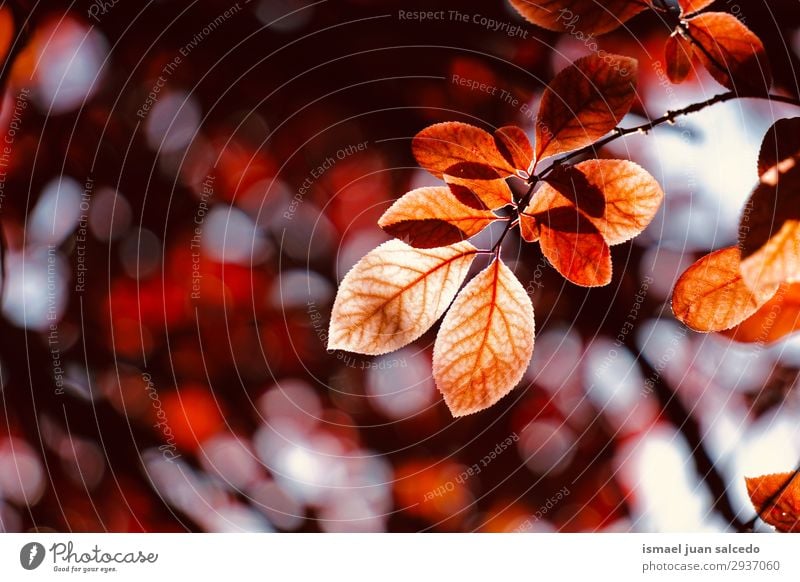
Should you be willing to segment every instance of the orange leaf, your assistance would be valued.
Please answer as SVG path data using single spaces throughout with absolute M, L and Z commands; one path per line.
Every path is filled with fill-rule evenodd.
M 577 285 L 588 287 L 604 286 L 611 282 L 612 268 L 610 250 L 602 235 L 585 215 L 569 207 L 550 208 L 535 215 L 539 228 L 540 237 L 539 244 L 544 255 L 561 275 Z
M 463 204 L 475 209 L 484 210 L 489 209 L 496 210 L 512 203 L 514 195 L 505 179 L 485 180 L 475 180 L 456 177 L 444 174 L 444 179 L 457 199 Z
M 736 341 L 748 343 L 757 343 L 761 344 L 774 342 L 800 330 L 800 284 L 782 284 L 774 297 L 765 303 L 757 312 L 737 326 L 724 333 Z
M 794 473 L 780 473 L 745 479 L 749 497 L 760 518 L 782 532 L 800 532 L 800 477 Z M 781 495 L 776 494 L 782 490 Z
M 458 296 L 444 319 L 434 346 L 433 373 L 436 383 L 453 415 L 457 417 L 480 411 L 492 405 L 512 390 L 521 379 L 533 352 L 535 323 L 532 304 L 525 290 L 510 269 L 497 258 L 493 263 L 469 282 Z
M 413 190 L 400 198 L 385 212 L 378 222 L 379 226 L 392 236 L 399 238 L 418 248 L 431 248 L 454 244 L 477 234 L 499 218 L 490 211 L 475 209 L 461 203 L 447 187 L 427 187 Z
M 792 160 L 787 160 L 788 170 L 781 171 L 782 164 L 764 174 L 746 206 L 740 223 L 739 242 L 742 249 L 742 260 L 741 269 L 744 279 L 752 289 L 762 285 L 771 285 L 786 282 L 800 281 L 800 167 Z
M 708 12 L 695 17 L 686 22 L 690 34 L 702 48 L 697 48 L 696 52 L 704 66 L 717 82 L 741 95 L 763 95 L 768 93 L 772 79 L 766 54 L 761 40 L 734 16 L 730 14 L 717 12 Z
M 432 125 L 418 133 L 412 141 L 412 151 L 419 164 L 434 175 L 440 178 L 445 174 L 458 178 L 481 180 L 493 180 L 510 176 L 515 174 L 515 170 L 503 156 L 499 150 L 493 136 L 480 128 L 460 122 L 446 122 Z
M 800 159 L 800 117 L 781 119 L 771 126 L 763 139 L 759 155 L 758 166 L 759 178 L 770 172 L 786 171 Z M 774 178 L 766 177 L 767 181 Z
M 640 234 L 654 218 L 663 200 L 663 192 L 656 180 L 645 170 L 633 162 L 625 160 L 599 159 L 586 161 L 571 167 L 565 167 L 553 172 L 540 189 L 526 212 L 532 214 L 559 207 L 575 207 L 585 215 L 602 235 L 608 245 L 620 244 Z
M 506 126 L 495 131 L 495 138 L 497 146 L 502 155 L 512 167 L 516 168 L 518 176 L 524 179 L 528 179 L 534 154 L 532 145 L 526 134 L 521 128 L 514 126 Z
M 678 0 L 678 3 L 681 9 L 681 16 L 691 15 L 704 9 L 713 4 L 715 0 Z
M 756 293 L 746 285 L 740 273 L 740 250 L 736 247 L 730 247 L 714 252 L 700 259 L 685 271 L 676 284 L 673 294 L 672 303 L 673 312 L 678 319 L 692 329 L 702 332 L 722 331 L 734 327 L 752 315 L 774 295 L 778 289 L 777 285 L 763 287 Z
M 628 57 L 606 54 L 603 58 L 593 55 L 581 58 L 558 74 L 543 94 L 536 126 L 536 160 L 590 145 L 613 129 L 630 109 L 636 96 L 636 83 L 638 71 L 637 60 Z
M 531 243 L 538 241 L 540 237 L 538 223 L 534 217 L 523 213 L 521 213 L 519 217 L 520 223 L 520 232 L 523 239 L 524 240 Z
M 443 314 L 461 286 L 477 251 L 470 243 L 462 242 L 451 246 L 425 250 L 415 249 L 398 240 L 392 240 L 381 245 L 366 255 L 350 270 L 341 283 L 332 311 L 327 349 L 340 349 L 370 355 L 378 355 L 393 351 L 419 338 Z
M 615 29 L 637 14 L 647 9 L 647 3 L 637 0 L 605 0 L 601 2 L 594 0 L 510 0 L 511 5 L 529 22 L 550 30 L 561 32 L 565 31 L 580 32 L 584 34 L 603 34 Z
M 686 39 L 676 31 L 668 38 L 665 49 L 666 74 L 672 83 L 679 84 L 683 82 L 691 71 L 693 53 L 694 49 L 690 41 Z

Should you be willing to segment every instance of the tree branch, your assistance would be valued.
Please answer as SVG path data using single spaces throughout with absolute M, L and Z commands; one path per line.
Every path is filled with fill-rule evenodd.
M 752 532 L 756 521 L 761 515 L 786 489 L 794 477 L 800 474 L 800 465 L 795 471 L 791 479 L 767 501 L 756 517 L 745 523 L 738 516 L 727 493 L 725 482 L 703 444 L 699 427 L 686 408 L 662 379 L 655 369 L 644 362 L 645 370 L 655 378 L 655 391 L 661 402 L 664 412 L 692 446 L 692 454 L 697 472 L 714 497 L 713 506 L 727 521 L 731 527 L 740 532 Z M 637 126 L 626 128 L 617 128 L 608 136 L 590 145 L 566 154 L 539 173 L 532 176 L 529 180 L 530 187 L 515 210 L 517 220 L 510 221 L 492 251 L 499 253 L 499 247 L 510 228 L 518 223 L 519 216 L 523 214 L 532 196 L 535 185 L 557 168 L 574 159 L 597 150 L 618 139 L 636 133 L 646 133 L 658 126 L 673 122 L 676 118 L 700 111 L 713 105 L 741 98 L 736 92 L 731 91 L 717 95 L 708 99 L 677 110 L 671 110 L 662 116 Z M 800 98 L 769 94 L 763 97 L 747 96 L 800 107 Z
M 741 533 L 752 533 L 752 525 L 741 521 L 730 499 L 725 480 L 717 469 L 713 460 L 703 444 L 702 432 L 697 422 L 672 389 L 663 379 L 656 369 L 651 366 L 645 359 L 641 357 L 640 362 L 646 375 L 654 381 L 654 392 L 659 399 L 663 413 L 680 432 L 686 440 L 690 447 L 695 469 L 701 480 L 708 488 L 713 498 L 712 507 L 726 520 L 730 527 Z
M 529 188 L 515 209 L 515 215 L 506 225 L 505 229 L 491 251 L 499 254 L 500 246 L 511 228 L 516 225 L 516 221 L 526 208 L 532 198 L 534 188 L 539 181 L 543 180 L 554 170 L 572 160 L 591 152 L 595 152 L 606 145 L 620 138 L 636 133 L 646 133 L 658 126 L 668 123 L 672 123 L 679 117 L 700 111 L 716 104 L 738 99 L 750 98 L 767 100 L 794 105 L 800 107 L 800 99 L 792 97 L 770 94 L 762 97 L 756 96 L 741 96 L 733 91 L 719 94 L 704 101 L 698 102 L 677 110 L 672 110 L 660 117 L 638 126 L 627 128 L 617 128 L 609 135 L 602 139 L 587 146 L 571 152 L 556 160 L 544 170 L 531 176 L 528 181 Z
M 554 162 L 540 173 L 530 178 L 537 181 L 543 179 L 559 166 L 571 160 L 591 152 L 593 152 L 618 139 L 636 133 L 646 133 L 658 126 L 673 122 L 679 117 L 700 111 L 713 105 L 737 99 L 743 99 L 747 98 L 760 99 L 789 104 L 800 107 L 800 98 L 769 94 L 763 97 L 755 96 L 740 96 L 736 92 L 730 91 L 680 109 L 669 111 L 662 116 L 641 125 L 628 128 L 617 128 L 608 136 L 592 144 L 569 153 Z

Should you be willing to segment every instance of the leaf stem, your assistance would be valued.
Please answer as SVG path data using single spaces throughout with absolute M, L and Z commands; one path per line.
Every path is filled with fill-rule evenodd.
M 535 187 L 539 180 L 534 176 L 530 179 L 529 188 L 518 204 L 514 208 L 514 216 L 508 219 L 505 228 L 491 250 L 498 258 L 499 256 L 500 248 L 505 238 L 511 229 L 519 223 L 519 216 L 529 203 Z

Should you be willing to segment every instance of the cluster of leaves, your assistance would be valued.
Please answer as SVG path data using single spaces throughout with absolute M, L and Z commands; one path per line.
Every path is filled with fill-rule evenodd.
M 760 39 L 737 18 L 731 14 L 719 12 L 708 12 L 696 14 L 712 4 L 715 0 L 680 0 L 680 21 L 667 42 L 665 49 L 666 69 L 672 83 L 680 83 L 684 81 L 692 68 L 692 61 L 696 56 L 716 81 L 742 96 L 753 95 L 766 95 L 771 84 L 771 74 L 763 44 Z
M 763 44 L 759 38 L 732 14 L 720 12 L 701 12 L 713 4 L 715 0 L 678 0 L 678 22 L 665 47 L 665 57 L 668 75 L 673 83 L 681 83 L 690 73 L 695 56 L 718 83 L 742 95 L 766 95 L 771 83 L 771 75 Z M 513 7 L 530 22 L 550 30 L 580 32 L 584 34 L 603 34 L 618 28 L 633 17 L 649 9 L 671 13 L 672 7 L 662 0 L 614 0 L 603 2 L 586 0 L 509 0 Z
M 800 151 L 800 118 L 780 120 L 770 128 L 763 141 L 758 163 L 758 183 L 742 214 L 737 245 L 715 251 L 701 258 L 681 276 L 673 292 L 672 307 L 677 318 L 692 329 L 702 332 L 723 332 L 738 341 L 760 343 L 776 341 L 800 329 Z M 738 96 L 768 97 L 772 79 L 763 42 L 734 15 L 720 12 L 702 12 L 713 4 L 714 0 L 678 0 L 678 22 L 665 47 L 666 72 L 673 84 L 684 82 L 696 58 L 715 80 Z M 667 13 L 674 10 L 663 0 L 617 0 L 601 4 L 592 0 L 554 0 L 546 1 L 510 0 L 512 5 L 529 21 L 552 30 L 565 31 L 577 25 L 584 33 L 602 34 L 613 30 L 649 7 Z M 746 479 L 748 492 L 761 518 L 781 531 L 800 531 L 800 480 L 794 472 Z
M 371 251 L 345 276 L 337 295 L 330 323 L 329 348 L 375 355 L 398 349 L 423 335 L 447 311 L 434 345 L 433 377 L 453 415 L 460 416 L 486 409 L 512 390 L 521 378 L 533 352 L 535 324 L 531 300 L 522 285 L 500 257 L 501 241 L 510 230 L 519 226 L 523 240 L 539 243 L 543 254 L 560 274 L 575 284 L 590 287 L 609 284 L 612 274 L 610 246 L 625 242 L 640 233 L 654 217 L 664 196 L 656 180 L 639 166 L 627 160 L 595 159 L 572 165 L 559 158 L 537 173 L 542 160 L 591 146 L 615 128 L 636 100 L 636 60 L 611 54 L 602 57 L 586 56 L 558 74 L 543 94 L 537 118 L 534 145 L 520 127 L 503 127 L 491 133 L 465 123 L 438 123 L 418 133 L 411 146 L 418 163 L 446 185 L 412 190 L 395 202 L 380 219 L 379 225 L 396 238 Z M 478 249 L 466 240 L 501 220 L 505 227 L 493 249 Z M 478 254 L 491 255 L 491 263 L 458 292 Z M 527 184 L 527 193 L 517 198 L 507 180 L 517 179 Z
M 434 348 L 434 379 L 455 416 L 481 411 L 509 392 L 520 379 L 533 351 L 533 308 L 522 287 L 499 256 L 500 243 L 510 229 L 518 226 L 525 242 L 539 242 L 543 254 L 562 275 L 575 284 L 590 287 L 607 285 L 612 277 L 610 246 L 632 239 L 650 223 L 664 196 L 657 182 L 638 165 L 626 160 L 593 159 L 572 165 L 568 155 L 536 173 L 542 160 L 589 147 L 616 127 L 636 99 L 636 60 L 608 54 L 584 57 L 557 75 L 542 96 L 533 146 L 522 129 L 510 125 L 490 133 L 468 124 L 451 122 L 434 125 L 420 132 L 413 141 L 413 152 L 420 165 L 445 182 L 444 186 L 415 189 L 398 200 L 379 220 L 380 227 L 397 238 L 368 254 L 343 280 L 331 317 L 329 348 L 376 355 L 395 350 L 420 337 L 448 310 Z M 797 310 L 781 309 L 779 319 L 773 316 L 773 303 L 796 305 L 799 294 L 793 283 L 796 269 L 797 243 L 790 196 L 777 197 L 778 179 L 783 185 L 794 175 L 780 163 L 795 154 L 782 146 L 776 156 L 761 155 L 762 185 L 755 191 L 753 207 L 759 208 L 742 240 L 744 256 L 735 247 L 709 255 L 686 273 L 675 290 L 675 314 L 694 330 L 719 331 L 743 324 L 732 333 L 738 339 L 747 339 L 754 333 L 747 317 L 769 318 L 768 341 L 794 331 Z M 674 83 L 686 79 L 695 55 L 718 81 L 741 96 L 765 94 L 772 81 L 761 40 L 730 14 L 711 12 L 697 14 L 713 3 L 709 0 L 680 0 L 679 21 L 667 44 L 667 68 Z M 557 31 L 576 24 L 585 32 L 603 34 L 655 4 L 622 0 L 601 5 L 591 0 L 556 0 L 535 3 L 511 0 L 512 5 L 530 22 Z M 506 226 L 493 250 L 480 250 L 465 241 L 499 220 Z M 474 258 L 481 253 L 494 253 L 494 261 L 459 293 Z M 770 199 L 789 223 L 775 232 L 766 211 Z M 517 178 L 529 185 L 527 193 L 517 200 L 507 180 Z M 777 125 L 768 136 L 777 140 L 793 128 Z
M 758 161 L 759 181 L 743 211 L 740 224 L 738 245 L 718 250 L 700 259 L 683 274 L 676 285 L 673 296 L 673 311 L 680 320 L 692 329 L 703 332 L 723 331 L 738 341 L 763 343 L 775 341 L 800 329 L 800 165 L 800 118 L 781 119 L 769 129 L 764 139 Z
M 620 55 L 585 56 L 556 76 L 542 97 L 533 146 L 522 129 L 511 126 L 490 132 L 462 123 L 441 123 L 421 131 L 412 142 L 418 164 L 445 182 L 444 186 L 415 189 L 402 197 L 379 220 L 380 227 L 398 239 L 377 247 L 345 276 L 333 307 L 328 347 L 370 354 L 384 354 L 419 338 L 446 312 L 434 346 L 434 379 L 453 415 L 460 416 L 482 410 L 506 395 L 520 380 L 534 348 L 534 314 L 529 296 L 500 256 L 501 243 L 510 229 L 518 227 L 525 242 L 539 242 L 543 254 L 560 274 L 575 284 L 589 287 L 607 285 L 613 276 L 609 247 L 635 237 L 651 222 L 664 197 L 657 182 L 638 165 L 626 160 L 592 159 L 571 165 L 570 160 L 630 131 L 624 130 L 598 144 L 631 108 L 636 96 L 636 62 Z M 770 129 L 763 142 L 758 165 L 759 182 L 742 216 L 738 245 L 712 252 L 690 267 L 678 281 L 673 294 L 673 313 L 686 325 L 701 332 L 724 331 L 738 341 L 772 342 L 800 329 L 800 127 L 800 118 L 781 120 Z M 716 81 L 732 91 L 731 96 L 768 97 L 772 79 L 762 41 L 732 14 L 705 11 L 714 0 L 678 0 L 676 9 L 664 0 L 611 0 L 602 4 L 591 0 L 509 0 L 516 10 L 529 21 L 550 30 L 605 34 L 648 8 L 677 16 L 677 24 L 665 47 L 666 74 L 674 84 L 685 81 L 696 58 Z M 781 531 L 797 531 L 800 495 L 794 473 L 747 479 L 747 488 L 760 517 Z M 466 241 L 495 222 L 506 223 L 498 242 L 489 250 L 481 250 Z M 459 292 L 477 254 L 493 254 L 492 261 Z M 518 200 L 507 180 L 523 180 L 529 188 Z M 540 161 L 570 152 L 547 166 L 537 173 Z M 697 111 L 715 100 L 685 110 Z M 646 127 L 672 118 L 668 115 Z

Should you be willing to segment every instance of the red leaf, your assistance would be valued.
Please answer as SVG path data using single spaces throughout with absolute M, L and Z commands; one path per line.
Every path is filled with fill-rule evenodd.
M 505 179 L 485 180 L 475 180 L 445 175 L 444 179 L 457 199 L 462 203 L 472 208 L 483 210 L 489 209 L 496 210 L 512 203 L 513 197 L 511 190 Z
M 550 174 L 520 218 L 520 227 L 523 238 L 530 242 L 538 239 L 544 254 L 561 274 L 574 283 L 585 286 L 601 286 L 610 283 L 612 271 L 609 245 L 620 244 L 639 234 L 651 221 L 657 212 L 663 199 L 663 192 L 653 177 L 632 161 L 603 159 L 586 161 L 575 166 L 559 168 Z
M 516 169 L 519 176 L 524 179 L 528 179 L 534 154 L 532 145 L 526 134 L 521 128 L 514 126 L 507 126 L 498 129 L 495 133 L 495 138 L 498 149 L 509 164 Z
M 764 344 L 774 342 L 800 330 L 800 284 L 782 284 L 773 298 L 768 301 L 754 314 L 734 328 L 725 332 L 726 335 L 739 342 Z
M 678 0 L 678 3 L 681 9 L 681 16 L 691 15 L 704 9 L 713 4 L 715 0 Z
M 692 59 L 694 50 L 691 41 L 687 40 L 679 33 L 675 31 L 668 39 L 665 48 L 666 73 L 672 83 L 679 84 L 685 80 L 690 72 L 692 67 Z
M 404 241 L 417 248 L 429 248 L 445 246 L 459 242 L 477 234 L 498 218 L 491 211 L 474 209 L 459 202 L 447 187 L 428 187 L 417 189 L 407 193 L 393 204 L 380 219 L 378 224 L 389 234 Z
M 524 240 L 531 243 L 538 241 L 540 236 L 538 223 L 534 217 L 523 213 L 521 213 L 519 217 L 520 221 L 520 232 L 523 239 Z
M 581 58 L 558 74 L 543 94 L 536 126 L 536 160 L 590 145 L 613 129 L 630 109 L 636 97 L 637 61 L 628 57 L 606 54 L 603 58 L 593 55 Z
M 497 259 L 468 283 L 458 296 L 443 321 L 434 346 L 433 376 L 453 416 L 463 416 L 488 408 L 513 389 L 523 376 L 533 352 L 535 327 L 533 309 L 530 298 L 514 274 L 501 260 Z
M 782 532 L 800 532 L 800 477 L 794 473 L 780 473 L 745 479 L 749 497 L 760 518 Z M 781 491 L 781 495 L 776 495 Z
M 425 250 L 415 249 L 398 240 L 391 240 L 381 245 L 362 258 L 347 274 L 340 285 L 332 311 L 327 349 L 340 349 L 370 355 L 378 355 L 393 351 L 419 338 L 442 315 L 456 295 L 468 272 L 477 251 L 470 243 L 462 242 L 451 246 Z
M 412 141 L 412 151 L 419 164 L 434 175 L 440 178 L 445 174 L 458 178 L 481 180 L 494 180 L 515 174 L 515 169 L 501 154 L 492 135 L 481 129 L 461 122 L 446 122 L 430 126 L 418 133 Z
M 743 250 L 742 274 L 751 286 L 757 286 L 760 282 L 777 283 L 800 281 L 800 163 L 800 117 L 778 120 L 767 132 L 762 143 L 758 163 L 760 181 L 744 210 L 740 225 L 740 244 Z
M 762 285 L 774 285 L 786 282 L 800 281 L 800 166 L 796 165 L 793 158 L 765 173 L 746 206 L 740 224 L 739 242 L 742 249 L 742 260 L 741 269 L 744 279 L 752 289 Z M 786 172 L 779 169 L 788 165 Z
M 734 327 L 758 311 L 777 292 L 777 285 L 763 287 L 755 292 L 745 284 L 740 272 L 740 250 L 736 247 L 729 247 L 709 254 L 694 263 L 679 279 L 673 292 L 672 306 L 675 316 L 690 328 L 702 332 L 722 331 Z
M 766 133 L 761 146 L 758 163 L 759 178 L 770 172 L 786 171 L 800 159 L 800 117 L 779 119 Z
M 561 275 L 577 285 L 588 287 L 604 286 L 611 282 L 612 268 L 610 250 L 602 235 L 584 214 L 576 212 L 574 208 L 562 207 L 550 209 L 535 215 L 539 228 L 540 236 L 539 243 L 544 255 Z
M 633 162 L 622 160 L 601 159 L 588 161 L 553 172 L 537 193 L 532 204 L 526 212 L 534 215 L 549 208 L 575 207 L 586 216 L 603 236 L 608 245 L 620 244 L 640 234 L 650 223 L 660 207 L 663 199 L 663 193 L 657 181 L 645 170 Z
M 741 95 L 763 95 L 768 93 L 772 80 L 770 69 L 763 44 L 760 39 L 733 15 L 725 13 L 709 12 L 695 17 L 687 21 L 689 33 L 704 50 L 697 48 L 696 53 L 705 67 L 717 82 Z
M 594 0 L 510 0 L 512 6 L 526 19 L 532 23 L 547 29 L 561 32 L 566 31 L 580 32 L 584 34 L 603 34 L 615 29 L 634 16 L 648 8 L 645 2 L 638 0 L 605 0 L 601 2 Z

